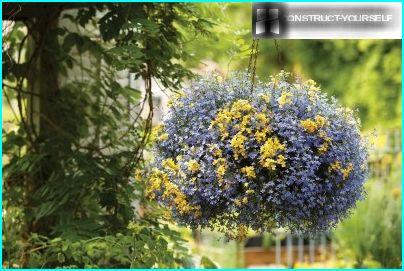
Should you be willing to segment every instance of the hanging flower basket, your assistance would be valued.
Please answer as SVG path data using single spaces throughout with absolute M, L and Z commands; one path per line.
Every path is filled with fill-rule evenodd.
M 149 177 L 146 193 L 171 209 L 173 217 L 180 223 L 192 227 L 208 227 L 225 232 L 231 238 L 242 238 L 248 230 L 267 231 L 277 227 L 283 227 L 293 231 L 308 233 L 327 230 L 336 225 L 364 195 L 363 185 L 367 171 L 366 163 L 367 152 L 359 131 L 359 121 L 351 110 L 340 106 L 336 99 L 327 97 L 312 80 L 305 82 L 293 81 L 287 73 L 281 73 L 266 84 L 258 82 L 253 91 L 249 76 L 245 74 L 237 75 L 224 81 L 216 77 L 205 78 L 196 82 L 180 96 L 173 100 L 168 114 L 159 132 L 155 151 L 156 161 Z

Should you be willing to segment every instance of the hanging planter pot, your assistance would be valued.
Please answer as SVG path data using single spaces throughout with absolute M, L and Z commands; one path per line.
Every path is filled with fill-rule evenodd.
M 159 132 L 155 153 L 156 160 L 150 174 L 147 187 L 147 194 L 171 209 L 173 218 L 181 224 L 193 227 L 208 227 L 225 232 L 231 238 L 242 238 L 248 230 L 267 231 L 277 227 L 283 227 L 293 231 L 308 233 L 328 230 L 345 217 L 364 193 L 363 184 L 366 178 L 366 169 L 367 152 L 359 128 L 359 121 L 351 110 L 343 107 L 333 98 L 328 98 L 312 80 L 305 82 L 293 81 L 287 73 L 281 73 L 266 84 L 258 82 L 252 91 L 250 74 L 238 74 L 224 81 L 216 77 L 208 77 L 195 82 L 180 96 L 175 98 Z

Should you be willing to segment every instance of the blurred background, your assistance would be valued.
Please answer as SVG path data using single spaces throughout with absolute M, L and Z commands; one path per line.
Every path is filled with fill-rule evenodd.
M 221 234 L 207 230 L 193 231 L 170 224 L 169 226 L 186 240 L 192 255 L 204 255 L 205 266 L 215 266 L 227 268 L 242 267 L 342 268 L 359 267 L 378 268 L 382 267 L 401 268 L 401 202 L 402 198 L 401 185 L 401 40 L 285 40 L 261 39 L 259 43 L 256 68 L 256 73 L 262 81 L 268 80 L 269 76 L 285 70 L 305 79 L 312 79 L 319 83 L 323 91 L 336 97 L 343 105 L 357 110 L 362 122 L 362 133 L 369 141 L 370 157 L 369 161 L 370 175 L 366 184 L 367 196 L 337 228 L 329 233 L 307 238 L 292 235 L 281 229 L 275 229 L 273 233 L 258 235 L 252 232 L 244 242 L 227 241 Z M 251 52 L 251 3 L 200 3 L 187 6 L 195 17 L 189 19 L 190 24 L 205 23 L 206 32 L 199 29 L 199 35 L 189 32 L 186 23 L 173 22 L 174 27 L 182 41 L 175 45 L 187 55 L 174 56 L 174 63 L 200 75 L 214 72 L 226 77 L 235 71 L 246 70 Z M 6 181 L 9 176 L 16 176 L 6 171 L 3 186 L 3 260 L 6 266 L 26 266 L 29 262 L 22 259 L 24 243 L 29 243 L 36 252 L 45 253 L 27 236 L 36 231 L 32 228 L 25 232 L 11 225 L 21 223 L 26 203 L 10 198 L 10 192 L 15 198 L 25 194 Z M 128 59 L 119 63 L 120 67 L 111 78 L 123 89 L 136 90 L 136 99 L 151 99 L 153 106 L 152 125 L 159 124 L 167 111 L 167 102 L 172 92 L 179 86 L 169 83 L 159 72 L 149 78 L 142 73 L 144 68 L 134 69 Z M 22 127 L 17 112 L 21 109 L 26 114 L 20 103 L 35 107 L 36 100 L 26 93 L 16 92 L 18 80 L 3 76 L 3 143 L 21 144 L 16 135 L 12 138 L 4 136 Z M 14 17 L 3 21 L 3 51 L 15 47 L 13 54 L 3 56 L 3 68 L 5 57 L 18 58 L 16 52 L 29 28 L 25 25 L 19 24 Z M 85 237 L 66 237 L 67 228 L 60 228 L 52 217 L 52 235 L 36 230 L 51 240 L 60 236 L 64 239 L 80 240 Z M 81 17 L 75 17 L 77 11 L 65 11 L 63 19 L 71 17 L 70 21 L 58 22 L 66 29 L 73 29 Z M 78 44 L 77 49 L 71 52 L 72 58 L 80 56 L 82 66 L 96 67 L 90 56 L 86 59 Z M 56 213 L 60 209 L 35 203 L 34 207 L 43 212 L 39 215 L 32 219 L 38 221 L 49 215 L 50 209 Z M 61 249 L 46 253 L 60 263 L 67 262 L 68 255 Z M 75 82 L 72 78 L 82 72 L 74 61 L 69 74 L 63 78 L 63 82 Z M 110 126 L 109 120 L 103 125 L 117 131 L 129 123 L 121 120 L 126 116 L 117 114 L 117 126 Z M 97 25 L 79 23 L 88 35 L 98 35 Z M 145 207 L 144 199 L 131 199 L 130 207 L 138 210 Z M 10 161 L 15 161 L 10 154 L 3 154 L 3 164 L 10 170 Z M 139 114 L 143 119 L 149 118 L 150 102 Z M 146 42 L 155 30 L 151 27 L 144 34 Z M 46 262 L 39 253 L 33 264 Z M 100 11 L 91 18 L 104 18 L 106 12 Z M 18 161 L 26 151 L 23 143 L 19 151 Z M 69 174 L 58 177 L 61 182 L 67 181 Z M 38 161 L 29 160 L 25 166 L 29 169 L 29 163 L 35 166 Z M 90 97 L 81 106 L 85 106 L 97 97 Z M 129 103 L 129 111 L 139 112 L 139 106 L 131 108 Z M 38 199 L 46 198 L 48 191 L 41 190 L 42 195 Z M 83 124 L 87 128 L 86 137 L 95 131 Z M 27 124 L 35 125 L 35 115 Z M 143 160 L 146 165 L 151 158 L 150 154 Z M 150 14 L 149 21 L 158 20 Z M 173 51 L 167 62 L 178 52 Z M 189 83 L 189 79 L 183 79 L 184 85 Z M 80 266 L 75 258 L 73 266 Z M 153 56 L 158 60 L 159 50 Z M 30 48 L 28 44 L 25 50 L 29 53 Z M 151 146 L 152 140 L 144 145 Z M 97 235 L 111 234 L 103 232 Z M 79 113 L 74 118 L 81 118 Z M 123 98 L 109 97 L 118 100 Z M 135 54 L 131 51 L 123 53 Z

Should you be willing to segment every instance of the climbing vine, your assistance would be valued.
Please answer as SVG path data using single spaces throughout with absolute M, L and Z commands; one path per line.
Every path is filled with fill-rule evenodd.
M 103 4 L 67 3 L 26 4 L 4 4 L 3 18 L 7 20 L 3 27 L 3 101 L 13 116 L 4 122 L 3 139 L 3 258 L 7 266 L 18 267 L 161 267 L 188 266 L 189 254 L 181 237 L 158 221 L 157 211 L 143 197 L 143 186 L 134 180 L 134 170 L 143 166 L 143 154 L 148 145 L 152 121 L 153 95 L 151 88 L 152 80 L 156 80 L 164 89 L 177 90 L 184 79 L 193 75 L 180 63 L 189 56 L 183 49 L 184 31 L 198 35 L 208 35 L 209 21 L 201 19 L 191 4 L 138 3 L 130 4 L 107 3 Z M 117 73 L 126 69 L 137 78 L 143 79 L 145 92 L 120 84 Z M 175 244 L 167 247 L 167 241 Z

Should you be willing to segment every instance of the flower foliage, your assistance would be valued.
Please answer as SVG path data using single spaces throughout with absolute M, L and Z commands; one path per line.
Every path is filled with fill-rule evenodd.
M 227 80 L 212 76 L 195 82 L 182 94 L 172 100 L 169 112 L 157 135 L 156 160 L 149 177 L 148 194 L 172 209 L 173 216 L 179 223 L 194 227 L 211 227 L 227 233 L 230 238 L 242 238 L 248 230 L 270 230 L 275 227 L 284 227 L 291 230 L 308 233 L 328 230 L 341 220 L 364 194 L 363 184 L 367 174 L 367 151 L 359 129 L 359 122 L 353 111 L 343 107 L 333 98 L 328 98 L 312 80 L 304 82 L 292 79 L 289 74 L 282 72 L 266 84 L 259 82 L 252 91 L 250 80 L 246 74 L 238 74 Z

